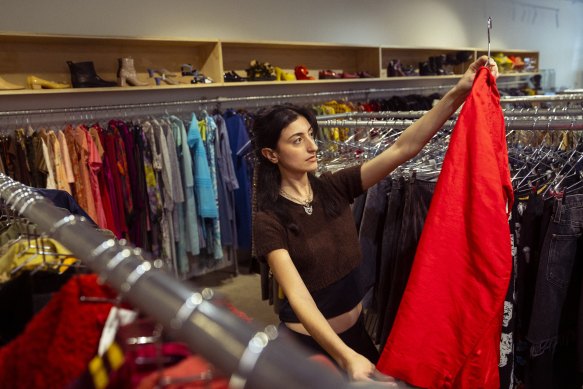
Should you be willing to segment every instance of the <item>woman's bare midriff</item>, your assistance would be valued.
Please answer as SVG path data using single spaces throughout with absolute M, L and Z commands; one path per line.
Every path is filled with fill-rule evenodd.
M 336 333 L 339 334 L 351 328 L 357 321 L 361 313 L 362 309 L 362 304 L 360 303 L 349 311 L 335 317 L 328 319 L 329 324 Z M 306 335 L 310 335 L 309 333 L 301 323 L 284 323 L 288 328 L 296 332 Z

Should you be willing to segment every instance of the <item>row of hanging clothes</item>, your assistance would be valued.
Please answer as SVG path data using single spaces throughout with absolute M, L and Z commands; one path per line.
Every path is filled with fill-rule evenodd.
M 501 388 L 581 388 L 583 373 L 583 287 L 581 281 L 583 270 L 583 136 L 583 97 L 569 99 L 535 104 L 525 108 L 529 98 L 506 104 L 505 113 L 509 159 L 516 202 L 511 213 L 510 225 L 514 261 L 513 276 L 505 304 L 500 361 Z M 364 260 L 361 272 L 364 281 L 372 289 L 366 299 L 368 329 L 376 343 L 383 349 L 395 320 L 411 269 L 419 239 L 455 122 L 455 115 L 419 154 L 357 199 L 353 205 Z M 331 170 L 363 162 L 390 146 L 404 129 L 424 112 L 398 112 L 350 113 L 318 116 L 318 124 L 322 128 L 319 153 L 322 169 Z M 343 138 L 334 137 L 334 133 L 343 134 Z
M 112 231 L 117 238 L 123 238 L 165 260 L 169 268 L 182 279 L 233 265 L 236 273 L 236 248 L 250 246 L 250 181 L 246 162 L 239 150 L 248 140 L 248 114 L 231 110 L 211 115 L 206 112 L 171 115 L 167 113 L 155 115 L 139 111 L 130 113 L 104 112 L 98 120 L 82 115 L 74 115 L 56 125 L 31 125 L 27 119 L 4 125 L 0 130 L 0 171 L 32 187 L 54 189 L 70 194 L 93 222 L 100 228 Z

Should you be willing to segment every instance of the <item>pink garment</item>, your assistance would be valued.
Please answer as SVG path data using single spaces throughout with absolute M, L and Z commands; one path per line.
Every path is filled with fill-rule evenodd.
M 95 220 L 99 227 L 104 229 L 108 229 L 108 225 L 105 213 L 98 181 L 98 174 L 102 167 L 102 160 L 96 145 L 89 131 L 85 132 L 88 148 L 88 167 L 90 186 L 95 202 L 95 210 L 97 218 Z

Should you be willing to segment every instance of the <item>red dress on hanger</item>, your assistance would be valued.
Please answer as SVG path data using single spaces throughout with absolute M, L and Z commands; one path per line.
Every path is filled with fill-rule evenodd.
M 484 66 L 477 73 L 472 90 L 465 103 L 454 129 L 420 240 L 409 280 L 394 325 L 377 366 L 380 371 L 422 388 L 499 388 L 498 361 L 504 302 L 511 274 L 512 262 L 508 212 L 512 208 L 513 195 L 509 171 L 504 122 L 494 77 Z

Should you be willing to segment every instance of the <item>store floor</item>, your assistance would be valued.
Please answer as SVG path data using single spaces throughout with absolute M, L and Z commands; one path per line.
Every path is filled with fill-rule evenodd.
M 234 276 L 231 268 L 220 270 L 201 276 L 190 279 L 198 287 L 208 287 L 227 297 L 234 307 L 238 309 L 254 320 L 257 325 L 262 327 L 268 324 L 279 324 L 279 319 L 273 310 L 273 306 L 269 305 L 267 301 L 262 301 L 261 296 L 260 275 L 248 272 L 248 266 L 242 264 L 239 268 L 239 275 Z

